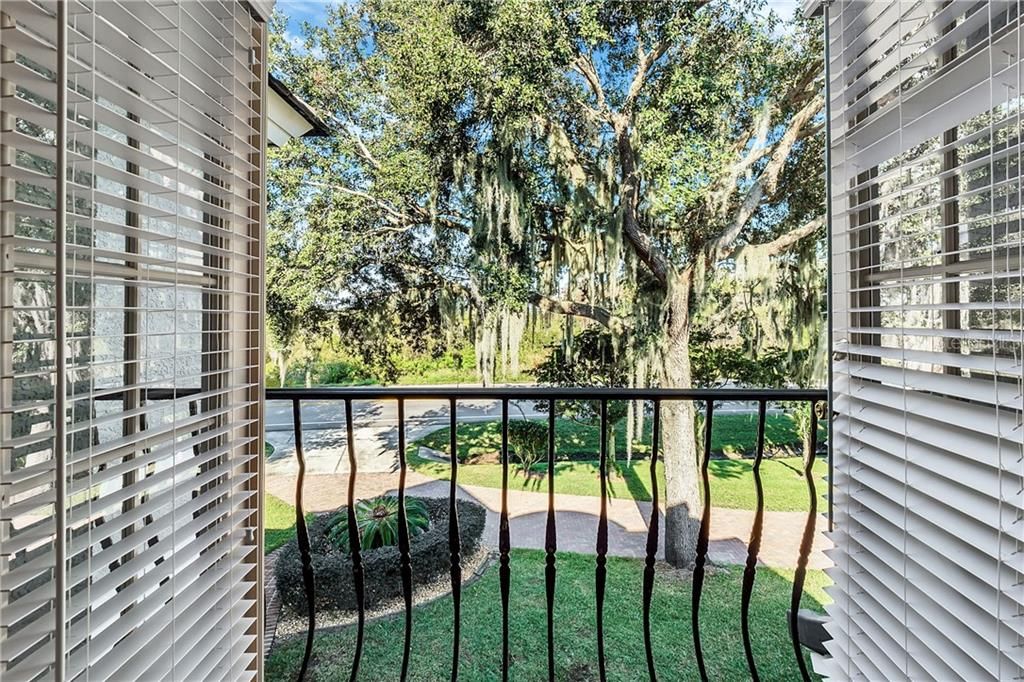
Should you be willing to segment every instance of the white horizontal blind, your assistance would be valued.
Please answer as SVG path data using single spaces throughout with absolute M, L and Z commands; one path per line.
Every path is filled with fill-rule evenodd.
M 0 187 L 2 206 L 0 217 L 0 371 L 0 675 L 5 679 L 46 679 L 55 662 L 57 538 L 56 486 L 58 377 L 57 306 L 57 204 L 55 200 L 57 151 L 55 144 L 57 87 L 53 74 L 57 71 L 56 19 L 48 12 L 26 5 L 23 16 L 48 34 L 49 41 L 39 40 L 16 22 L 6 1 L 0 9 Z M 30 68 L 28 55 L 39 68 Z
M 0 420 L 0 677 L 5 681 L 63 678 L 69 680 L 239 679 L 257 677 L 259 666 L 259 538 L 261 255 L 265 25 L 237 0 L 203 2 L 5 1 L 0 6 L 0 103 L 2 216 L 2 350 Z
M 1024 675 L 1024 374 L 1024 280 L 1021 223 L 1021 7 L 1019 2 L 841 1 L 828 6 L 831 128 L 834 366 L 834 480 L 835 538 L 830 659 L 816 661 L 819 671 L 839 679 L 1022 679 Z

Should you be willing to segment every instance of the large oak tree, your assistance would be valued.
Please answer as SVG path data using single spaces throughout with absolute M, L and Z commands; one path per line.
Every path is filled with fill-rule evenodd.
M 598 2 L 593 0 L 405 1 L 366 0 L 333 7 L 324 26 L 306 27 L 301 45 L 275 38 L 273 67 L 338 131 L 334 138 L 293 144 L 277 153 L 272 172 L 271 311 L 284 331 L 296 316 L 334 316 L 368 344 L 387 336 L 367 334 L 367 318 L 387 326 L 400 319 L 412 336 L 438 332 L 449 314 L 467 315 L 485 329 L 499 311 L 518 313 L 524 307 L 591 320 L 652 360 L 661 387 L 691 386 L 690 345 L 695 318 L 717 281 L 786 266 L 822 228 L 820 51 L 816 28 L 796 20 L 784 26 L 752 2 Z M 664 404 L 668 560 L 686 566 L 693 558 L 701 508 L 692 404 Z

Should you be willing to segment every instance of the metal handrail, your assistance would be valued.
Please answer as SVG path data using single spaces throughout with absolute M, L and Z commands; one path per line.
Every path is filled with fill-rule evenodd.
M 405 387 L 368 386 L 356 387 L 266 388 L 267 400 L 351 400 L 412 399 L 456 400 L 486 398 L 498 400 L 546 399 L 565 400 L 688 400 L 726 402 L 777 401 L 795 401 L 804 402 L 826 400 L 827 394 L 824 389 L 772 389 L 654 388 L 514 386 L 506 387 L 441 387 L 427 386 Z
M 502 598 L 502 680 L 508 679 L 510 665 L 508 619 L 508 594 L 510 587 L 508 504 L 508 402 L 518 400 L 546 401 L 548 408 L 548 505 L 545 546 L 548 629 L 547 646 L 549 677 L 554 680 L 553 604 L 556 567 L 554 488 L 555 424 L 556 400 L 600 401 L 601 429 L 600 449 L 601 505 L 597 537 L 595 574 L 597 594 L 597 655 L 601 680 L 606 676 L 603 622 L 608 542 L 608 454 L 607 423 L 609 402 L 630 400 L 652 402 L 655 428 L 652 445 L 652 486 L 658 486 L 654 470 L 661 444 L 661 403 L 686 400 L 703 403 L 706 426 L 700 468 L 705 504 L 700 526 L 692 586 L 691 614 L 696 662 L 702 679 L 709 680 L 700 633 L 699 613 L 709 546 L 711 500 L 708 465 L 711 455 L 711 433 L 716 402 L 757 402 L 758 426 L 757 455 L 754 466 L 757 495 L 756 520 L 749 539 L 741 602 L 741 626 L 748 669 L 754 681 L 760 679 L 750 641 L 749 612 L 763 527 L 764 500 L 759 471 L 764 452 L 767 405 L 773 402 L 809 402 L 812 414 L 810 455 L 804 458 L 803 468 L 811 503 L 800 545 L 787 623 L 801 678 L 811 679 L 803 660 L 796 619 L 817 519 L 816 493 L 811 471 L 816 448 L 817 426 L 827 404 L 827 391 L 812 389 L 679 389 L 540 387 L 425 387 L 342 387 L 266 389 L 266 400 L 291 401 L 295 425 L 295 444 L 300 466 L 296 482 L 296 521 L 299 546 L 306 590 L 309 626 L 299 680 L 306 675 L 314 643 L 315 623 L 315 585 L 310 548 L 301 501 L 304 470 L 300 409 L 302 401 L 344 401 L 350 472 L 347 501 L 349 525 L 355 524 L 353 507 L 356 473 L 352 419 L 353 403 L 360 400 L 396 401 L 398 406 L 400 443 L 399 517 L 401 526 L 406 524 L 404 503 L 407 462 L 404 454 L 405 400 L 444 400 L 449 406 L 451 473 L 449 480 L 449 543 L 454 614 L 453 623 L 452 680 L 458 679 L 460 648 L 461 540 L 455 503 L 458 483 L 457 430 L 458 401 L 469 399 L 493 399 L 501 402 L 502 499 L 499 535 L 499 574 Z M 650 680 L 656 680 L 650 628 L 650 604 L 657 548 L 658 500 L 653 501 L 646 552 L 642 603 L 646 660 Z M 356 588 L 359 615 L 356 647 L 350 672 L 353 681 L 360 665 L 364 630 L 364 581 L 357 533 L 350 533 L 354 583 Z M 407 534 L 403 531 L 400 551 L 406 624 L 400 680 L 407 677 L 411 643 L 411 566 Z

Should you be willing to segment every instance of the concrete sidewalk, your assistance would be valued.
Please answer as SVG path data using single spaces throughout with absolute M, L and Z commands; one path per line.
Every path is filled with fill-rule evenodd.
M 594 553 L 599 515 L 599 497 L 555 494 L 558 551 Z M 620 499 L 608 499 L 609 555 L 638 558 L 644 558 L 651 503 Z M 801 512 L 769 512 L 765 513 L 759 561 L 764 565 L 777 568 L 795 569 L 800 541 L 807 515 Z M 754 518 L 754 511 L 712 507 L 709 557 L 713 563 L 740 564 L 746 561 L 747 545 Z M 512 547 L 544 549 L 547 500 L 545 493 L 510 490 L 508 496 Z M 305 478 L 304 499 L 307 511 L 329 511 L 347 504 L 348 475 L 342 474 L 311 474 Z M 467 485 L 459 487 L 459 497 L 476 501 L 488 510 L 484 539 L 485 544 L 497 547 L 501 489 Z M 362 473 L 357 477 L 355 495 L 357 499 L 393 492 L 397 487 L 397 474 Z M 407 479 L 407 494 L 431 497 L 448 497 L 449 483 L 409 471 Z M 833 544 L 822 532 L 826 527 L 825 516 L 819 516 L 816 536 L 809 562 L 809 568 L 828 568 L 832 563 L 824 554 Z M 265 483 L 268 492 L 290 503 L 294 502 L 295 475 L 268 475 Z M 658 558 L 663 560 L 664 522 L 659 525 L 660 533 Z

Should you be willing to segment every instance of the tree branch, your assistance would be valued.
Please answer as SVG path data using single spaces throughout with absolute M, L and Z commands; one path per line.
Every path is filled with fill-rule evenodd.
M 630 138 L 629 122 L 627 116 L 619 115 L 615 119 L 615 129 L 622 176 L 621 201 L 623 234 L 639 258 L 648 268 L 656 280 L 663 286 L 667 284 L 669 275 L 670 265 L 663 255 L 656 249 L 649 235 L 644 232 L 639 223 L 638 215 L 639 205 L 640 181 L 635 164 L 635 159 Z
M 816 233 L 826 222 L 826 216 L 819 216 L 789 231 L 769 242 L 758 244 L 749 244 L 738 246 L 733 253 L 738 258 L 744 250 L 755 249 L 759 252 L 770 256 L 782 253 L 800 241 Z
M 629 324 L 626 320 L 613 314 L 607 309 L 586 303 L 568 300 L 555 299 L 532 291 L 528 297 L 528 301 L 538 307 L 541 311 L 573 316 L 582 317 L 593 320 L 615 333 L 622 333 L 628 330 Z
M 710 195 L 709 204 L 712 214 L 719 215 L 727 208 L 729 199 L 740 176 L 765 157 L 773 153 L 776 147 L 765 144 L 771 127 L 771 122 L 776 113 L 785 106 L 798 106 L 816 93 L 810 87 L 814 82 L 819 70 L 816 66 L 808 69 L 780 99 L 765 101 L 750 125 L 738 138 L 733 148 L 733 153 L 740 159 L 727 169 L 715 184 L 716 188 Z M 797 141 L 812 136 L 822 129 L 823 125 L 809 126 L 804 125 L 797 133 Z
M 368 163 L 376 170 L 380 170 L 381 164 L 373 155 L 359 134 L 355 132 L 347 119 L 337 115 L 331 117 L 335 126 L 340 128 L 346 133 L 356 146 L 356 150 L 359 156 Z
M 768 135 L 774 107 L 766 103 L 753 123 L 748 140 L 752 140 L 749 150 L 737 166 L 738 174 L 772 151 L 772 147 L 765 144 Z
M 800 138 L 801 131 L 809 124 L 821 109 L 824 103 L 823 95 L 818 94 L 810 99 L 801 109 L 794 114 L 787 129 L 777 144 L 766 166 L 761 175 L 760 180 L 766 194 L 770 196 L 774 194 L 782 170 L 793 146 Z
M 716 237 L 708 242 L 708 247 L 713 260 L 721 259 L 723 253 L 729 250 L 759 206 L 764 198 L 773 196 L 778 186 L 778 181 L 793 146 L 801 137 L 801 132 L 813 119 L 824 103 L 823 97 L 819 94 L 811 98 L 799 111 L 794 114 L 785 132 L 773 148 L 766 164 L 758 178 L 748 189 L 728 226 Z
M 350 188 L 343 185 L 312 180 L 306 180 L 303 184 L 319 187 L 324 189 L 335 190 L 356 197 L 373 204 L 387 213 L 390 217 L 392 222 L 400 224 L 404 222 L 409 223 L 414 223 L 411 217 L 404 213 L 387 202 L 364 191 Z
M 637 48 L 637 69 L 631 82 L 621 110 L 625 113 L 631 112 L 634 105 L 648 77 L 650 69 L 667 50 L 670 44 L 666 39 L 655 44 L 650 52 L 646 52 L 638 41 Z
M 374 157 L 360 136 L 346 126 L 345 125 L 345 130 L 355 143 L 360 155 L 377 170 L 380 170 L 381 166 L 380 162 Z
M 630 113 L 642 89 L 646 82 L 651 70 L 664 55 L 672 45 L 672 41 L 667 38 L 663 38 L 655 42 L 649 51 L 644 50 L 643 43 L 637 38 L 637 68 L 622 106 L 622 113 Z M 691 0 L 691 2 L 683 3 L 691 14 L 695 13 L 710 1 L 708 0 Z M 638 24 L 638 36 L 641 28 Z
M 587 55 L 579 54 L 572 64 L 573 68 L 584 77 L 595 97 L 598 113 L 605 114 L 607 110 L 605 94 L 591 56 Z
M 739 160 L 724 170 L 709 193 L 706 203 L 711 214 L 715 216 L 722 216 L 727 210 L 730 198 L 735 190 L 738 179 L 754 165 L 772 151 L 772 146 L 765 144 L 768 134 L 774 106 L 769 102 L 765 102 L 752 122 L 751 126 L 744 131 L 733 146 L 733 153 Z
M 431 216 L 427 210 L 418 206 L 409 207 L 412 213 L 406 212 L 367 192 L 332 183 L 328 183 L 312 180 L 305 180 L 304 184 L 341 192 L 358 198 L 373 204 L 385 212 L 395 231 L 401 231 L 409 227 L 425 224 L 439 224 L 454 230 L 468 234 L 471 230 L 470 226 L 459 222 L 454 217 L 441 215 Z

